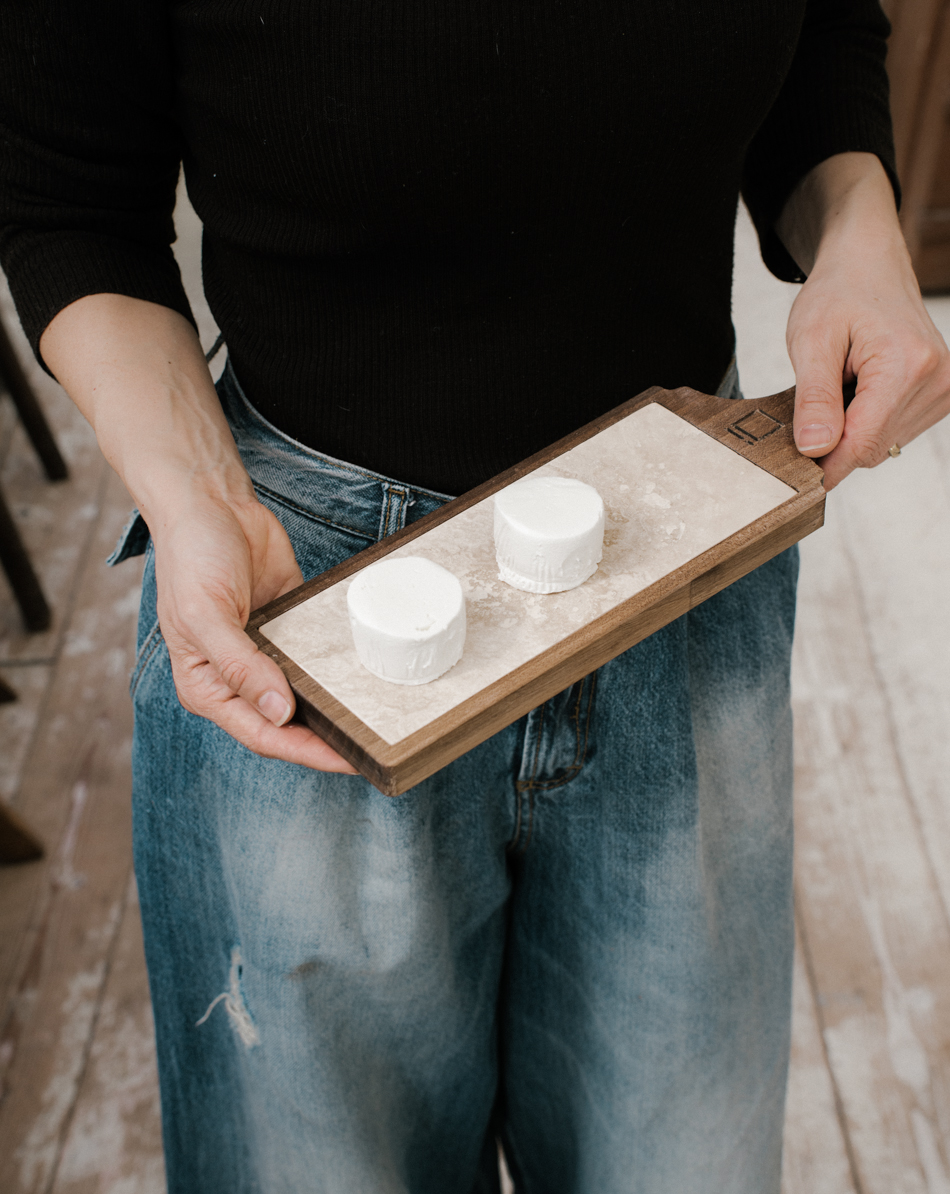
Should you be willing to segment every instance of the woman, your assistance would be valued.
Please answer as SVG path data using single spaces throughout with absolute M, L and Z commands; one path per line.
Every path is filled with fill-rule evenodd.
M 42 360 L 84 411 L 142 513 L 118 556 L 149 544 L 135 675 L 135 847 L 157 1033 L 170 1190 L 462 1193 L 497 1189 L 496 1137 L 503 1142 L 518 1190 L 527 1194 L 778 1191 L 792 955 L 789 664 L 796 556 L 787 552 L 395 801 L 384 799 L 293 717 L 293 697 L 283 675 L 242 634 L 248 612 L 654 383 L 738 395 L 729 309 L 733 219 L 741 182 L 773 272 L 805 282 L 789 323 L 799 449 L 822 460 L 829 487 L 907 443 L 949 409 L 948 353 L 924 311 L 897 225 L 884 56 L 887 25 L 873 0 L 630 4 L 325 0 L 324 4 L 104 3 L 9 0 L 3 10 L 3 260 L 24 324 Z M 204 288 L 229 347 L 229 365 L 215 394 L 168 245 L 179 161 L 204 228 Z M 844 414 L 841 382 L 857 379 L 857 397 Z

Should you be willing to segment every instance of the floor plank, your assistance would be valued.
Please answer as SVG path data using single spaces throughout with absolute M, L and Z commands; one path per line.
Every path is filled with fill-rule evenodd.
M 140 567 L 132 562 L 115 569 L 104 568 L 103 561 L 127 515 L 127 498 L 122 485 L 110 475 L 96 533 L 87 555 L 71 621 L 65 633 L 59 661 L 52 672 L 49 702 L 43 712 L 43 723 L 34 738 L 14 805 L 48 846 L 49 858 L 37 866 L 0 868 L 0 904 L 16 907 L 26 922 L 33 914 L 27 891 L 41 891 L 55 871 L 55 857 L 69 821 L 72 795 L 82 769 L 108 764 L 120 775 L 123 764 L 127 768 L 131 715 L 127 695 L 127 675 L 132 659 Z M 8 931 L 0 941 L 0 998 L 7 994 L 22 942 Z M 21 684 L 29 669 L 10 668 L 10 674 L 21 672 Z M 122 783 L 128 789 L 127 771 Z
M 165 1188 L 152 1014 L 145 968 L 139 912 L 134 880 L 130 880 L 129 895 L 97 1022 L 88 1065 L 51 1194 L 162 1194 Z
M 950 910 L 950 735 L 938 728 L 950 726 L 950 640 L 947 599 L 950 588 L 950 424 L 945 423 L 909 445 L 899 459 L 850 480 L 840 499 L 846 546 L 859 580 L 876 672 L 887 697 L 891 726 L 900 761 L 946 909 Z
M 1 469 L 10 450 L 12 435 L 18 421 L 17 415 L 11 399 L 6 394 L 0 394 L 0 467 Z
M 950 1089 L 950 928 L 918 829 L 889 727 L 886 697 L 878 683 L 865 630 L 860 591 L 843 542 L 844 526 L 837 506 L 830 504 L 828 526 L 803 544 L 802 618 L 794 662 L 798 751 L 797 788 L 797 885 L 803 935 L 811 960 L 824 1037 L 863 1194 L 946 1194 L 950 1187 L 945 1143 L 950 1139 Z
M 793 995 L 793 1033 L 785 1125 L 782 1194 L 857 1194 L 845 1139 L 836 1104 L 836 1095 L 829 1071 L 811 987 L 799 938 L 796 943 Z
M 17 807 L 50 846 L 50 857 L 42 863 L 0 870 L 0 903 L 19 910 L 19 930 L 2 946 L 0 988 L 11 1011 L 4 1026 L 0 1051 L 5 1063 L 5 1097 L 0 1109 L 0 1138 L 17 1146 L 0 1151 L 0 1190 L 14 1194 L 45 1190 L 56 1165 L 83 1075 L 130 874 L 129 753 L 132 723 L 125 681 L 132 662 L 138 569 L 133 563 L 110 571 L 101 563 L 125 519 L 127 500 L 118 480 L 109 483 L 55 674 L 50 702 L 24 774 Z
M 53 671 L 52 664 L 27 666 L 5 666 L 2 674 L 17 694 L 17 701 L 0 705 L 0 800 L 10 802 L 19 788 L 28 752 L 46 700 Z
M 77 573 L 94 532 L 107 467 L 93 444 L 85 443 L 82 433 L 71 437 L 57 434 L 57 440 L 72 471 L 69 480 L 53 483 L 46 480 L 37 461 L 24 449 L 11 451 L 0 478 L 10 508 L 53 613 L 51 629 L 41 633 L 27 633 L 4 574 L 0 573 L 0 662 L 55 657 L 69 616 L 69 604 Z M 22 427 L 13 436 L 23 437 Z
M 107 467 L 99 453 L 92 430 L 56 382 L 43 371 L 34 358 L 12 312 L 12 302 L 4 279 L 0 276 L 0 312 L 26 374 L 42 406 L 71 473 L 67 481 L 48 482 L 20 424 L 14 419 L 9 399 L 3 398 L 8 439 L 0 470 L 0 481 L 53 612 L 53 628 L 42 634 L 26 634 L 5 576 L 0 570 L 0 660 L 50 658 L 56 654 L 69 612 L 67 607 L 95 524 Z

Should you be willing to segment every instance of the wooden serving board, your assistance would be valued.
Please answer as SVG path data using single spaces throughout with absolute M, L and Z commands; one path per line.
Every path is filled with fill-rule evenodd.
M 717 399 L 685 388 L 672 391 L 652 388 L 557 443 L 252 614 L 246 632 L 283 668 L 297 697 L 298 716 L 387 795 L 399 795 L 530 710 L 768 560 L 822 524 L 825 498 L 820 467 L 797 452 L 792 438 L 793 390 L 758 401 Z M 354 573 L 389 554 L 427 556 L 459 577 L 466 595 L 468 627 L 464 658 L 442 678 L 420 686 L 394 685 L 370 675 L 356 658 L 347 616 L 345 592 Z M 517 591 L 498 579 L 492 532 L 493 494 L 534 471 L 578 478 L 596 486 L 606 504 L 607 520 L 603 562 L 589 582 L 566 593 L 539 595 Z

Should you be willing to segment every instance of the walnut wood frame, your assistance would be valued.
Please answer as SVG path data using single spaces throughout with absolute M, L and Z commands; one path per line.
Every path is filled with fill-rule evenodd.
M 557 693 L 702 602 L 822 525 L 825 494 L 820 467 L 797 452 L 792 436 L 794 389 L 757 401 L 733 401 L 711 397 L 686 388 L 669 391 L 653 387 L 558 442 L 253 613 L 246 631 L 259 648 L 277 661 L 289 679 L 297 700 L 297 718 L 312 728 L 386 795 L 399 795 Z M 518 668 L 395 745 L 387 743 L 260 633 L 261 625 L 379 559 L 650 403 L 659 403 L 796 490 L 794 497 L 579 630 L 549 651 Z

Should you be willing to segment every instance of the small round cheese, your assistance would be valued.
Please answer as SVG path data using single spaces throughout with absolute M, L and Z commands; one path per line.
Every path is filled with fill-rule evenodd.
M 347 603 L 355 647 L 362 665 L 379 678 L 400 684 L 423 684 L 443 675 L 461 658 L 465 639 L 466 624 L 464 595 L 459 580 L 443 567 L 423 557 L 387 558 L 369 566 L 355 577 L 347 591 Z
M 516 588 L 535 593 L 554 593 L 578 587 L 595 572 L 602 555 L 605 520 L 604 504 L 596 489 L 578 480 L 562 477 L 529 477 L 514 483 L 494 496 L 494 538 L 500 579 Z

